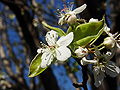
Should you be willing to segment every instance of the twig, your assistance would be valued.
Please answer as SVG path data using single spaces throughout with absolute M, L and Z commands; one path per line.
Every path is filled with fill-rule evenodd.
M 83 90 L 88 90 L 87 87 L 87 82 L 88 78 L 87 71 L 87 66 L 82 66 L 80 62 L 80 59 L 76 59 L 76 60 L 81 67 L 82 67 L 82 71 L 83 75 L 82 78 L 83 76 L 83 82 L 81 83 L 73 83 L 73 86 L 77 88 L 79 87 L 83 87 L 85 89 Z

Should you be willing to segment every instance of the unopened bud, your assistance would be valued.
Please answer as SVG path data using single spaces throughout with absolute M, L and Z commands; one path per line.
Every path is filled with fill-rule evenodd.
M 114 39 L 110 38 L 112 37 L 107 37 L 106 39 L 105 37 L 103 44 L 104 44 L 106 48 L 110 49 L 114 47 L 115 46 L 115 42 Z
M 98 22 L 98 19 L 91 18 L 89 21 L 90 22 Z
M 76 49 L 75 54 L 79 57 L 77 58 L 81 58 L 88 54 L 88 50 L 86 48 L 78 47 L 80 48 Z
M 106 31 L 110 32 L 110 28 L 108 27 L 106 27 Z
M 39 53 L 39 54 L 44 52 L 44 49 L 40 48 L 41 49 L 37 49 L 37 53 Z
M 72 24 L 76 22 L 77 18 L 75 14 L 73 14 L 69 16 L 67 22 L 68 24 Z

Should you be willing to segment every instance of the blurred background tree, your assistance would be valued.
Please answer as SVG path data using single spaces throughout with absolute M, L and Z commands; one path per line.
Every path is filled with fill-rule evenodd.
M 37 53 L 36 51 L 40 46 L 40 41 L 45 42 L 44 37 L 43 37 L 46 33 L 48 30 L 42 26 L 41 21 L 45 21 L 50 25 L 58 27 L 58 17 L 57 16 L 56 11 L 58 8 L 61 9 L 64 7 L 64 4 L 68 4 L 72 2 L 74 2 L 75 7 L 79 7 L 81 5 L 85 3 L 87 4 L 87 8 L 82 14 L 81 12 L 80 18 L 84 18 L 84 19 L 88 20 L 92 18 L 102 19 L 103 15 L 106 15 L 106 20 L 109 27 L 111 27 L 113 33 L 119 31 L 120 29 L 119 23 L 120 21 L 120 10 L 119 12 L 120 5 L 120 1 L 118 0 L 0 0 L 0 90 L 54 90 L 79 90 L 83 88 L 75 88 L 72 84 L 72 83 L 81 82 L 82 80 L 82 71 L 81 73 L 82 68 L 71 58 L 68 63 L 64 64 L 57 65 L 53 65 L 38 76 L 33 78 L 28 78 L 28 69 L 30 62 Z M 88 85 L 87 85 L 89 90 L 115 90 L 120 89 L 120 77 L 114 78 L 107 77 L 104 81 L 102 85 L 98 88 L 95 87 L 93 78 L 88 78 Z M 119 66 L 120 64 L 120 52 L 118 49 L 116 55 L 113 59 L 114 62 L 115 60 Z M 65 31 L 67 27 L 67 25 L 62 25 L 64 26 L 59 26 L 60 28 L 64 28 Z M 89 75 L 93 77 L 91 73 Z

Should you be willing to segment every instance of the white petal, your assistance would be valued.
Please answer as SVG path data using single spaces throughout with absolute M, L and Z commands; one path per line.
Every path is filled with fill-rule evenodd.
M 106 26 L 107 27 L 105 27 L 107 32 L 110 32 L 110 28 Z
M 91 18 L 89 21 L 90 22 L 98 22 L 98 19 Z
M 46 36 L 46 40 L 49 46 L 54 46 L 56 43 L 58 37 L 57 32 L 56 32 L 52 30 L 48 32 L 47 32 Z
M 63 36 L 57 41 L 57 45 L 60 46 L 68 46 L 73 40 L 73 32 L 70 32 L 68 35 L 64 36 Z
M 56 56 L 57 60 L 61 61 L 65 61 L 66 60 L 71 56 L 71 52 L 69 48 L 62 46 L 56 49 Z
M 116 44 L 117 48 L 119 48 L 120 50 L 120 46 L 117 42 Z
M 111 61 L 109 61 L 109 62 L 106 66 L 105 70 L 106 74 L 111 76 L 112 77 L 116 77 L 120 72 L 119 66 L 118 68 L 115 64 L 116 63 L 114 63 Z
M 103 81 L 105 76 L 104 72 L 101 72 L 99 75 L 95 76 L 94 75 L 95 81 L 94 85 L 97 87 L 99 87 Z
M 63 25 L 64 23 L 64 18 L 66 17 L 62 16 L 59 20 L 58 23 L 59 25 Z
M 80 62 L 81 62 L 81 65 L 94 64 L 95 64 L 99 61 L 95 60 L 87 60 L 84 56 Z
M 102 72 L 101 68 L 97 67 L 95 67 L 93 71 L 95 81 L 94 85 L 97 87 L 99 87 L 104 79 L 105 75 L 103 71 Z
M 50 65 L 54 58 L 53 54 L 52 53 L 48 51 L 49 52 L 44 52 L 42 55 L 41 60 L 42 58 L 41 67 L 44 68 Z
M 73 10 L 74 13 L 75 11 L 75 14 L 78 14 L 82 12 L 87 6 L 86 4 L 83 5 Z

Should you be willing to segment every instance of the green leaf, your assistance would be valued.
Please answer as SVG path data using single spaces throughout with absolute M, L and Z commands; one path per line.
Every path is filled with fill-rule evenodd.
M 104 20 L 103 20 L 96 22 L 92 22 L 78 25 L 75 30 L 74 33 L 74 41 L 77 41 L 84 38 L 88 36 L 93 36 L 97 35 L 102 28 L 103 28 L 104 24 Z
M 86 46 L 89 42 L 91 46 L 100 36 L 103 33 L 104 27 L 99 31 L 97 35 L 93 35 L 93 36 L 88 36 L 73 43 L 79 45 L 79 46 Z M 92 42 L 91 41 L 92 41 Z M 91 42 L 91 43 L 90 42 Z
M 94 40 L 92 41 L 90 45 L 92 45 L 100 36 L 103 32 L 104 31 L 104 27 L 103 27 L 96 36 Z
M 76 28 L 79 24 L 77 23 L 70 25 L 67 30 L 66 34 L 71 33 L 69 32 L 74 32 Z
M 27 76 L 32 77 L 34 77 L 38 75 L 44 71 L 44 70 L 48 68 L 46 67 L 47 68 L 42 68 L 40 67 L 41 61 L 41 54 L 37 54 L 32 61 L 29 68 L 29 75 Z
M 73 44 L 77 46 L 85 46 L 91 42 L 92 41 L 94 41 L 90 44 L 93 44 L 99 37 L 103 32 L 104 24 L 104 20 L 103 20 L 96 22 L 92 22 L 78 25 L 76 28 L 76 30 L 74 32 L 74 39 Z
M 42 24 L 46 27 L 57 32 L 59 36 L 65 36 L 66 35 L 64 31 L 63 30 L 59 28 L 53 27 L 49 25 L 45 22 L 43 20 Z
M 95 39 L 96 36 L 88 36 L 75 42 L 74 44 L 76 44 L 80 46 L 85 46 L 89 43 L 94 39 Z

